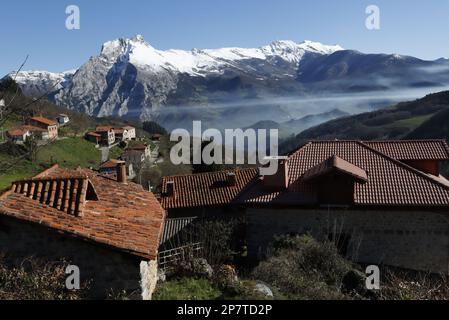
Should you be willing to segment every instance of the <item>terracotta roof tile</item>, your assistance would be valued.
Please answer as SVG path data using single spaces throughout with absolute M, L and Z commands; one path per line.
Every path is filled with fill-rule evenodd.
M 162 206 L 166 209 L 223 205 L 230 204 L 251 180 L 258 175 L 258 169 L 254 168 L 248 169 L 241 169 L 233 171 L 224 171 L 208 173 L 185 175 L 180 176 L 164 177 L 163 179 L 162 196 L 161 200 Z M 173 181 L 176 195 L 172 196 L 167 195 L 167 184 Z M 229 184 L 228 180 L 232 174 L 235 174 L 235 185 Z
M 363 184 L 356 182 L 354 192 L 354 205 L 367 206 L 411 206 L 444 207 L 449 206 L 449 189 L 447 185 L 430 176 L 386 155 L 363 142 L 351 141 L 316 141 L 307 144 L 289 156 L 288 162 L 289 168 L 289 188 L 285 191 L 272 192 L 263 188 L 261 181 L 254 180 L 252 186 L 239 198 L 238 202 L 259 204 L 308 205 L 316 204 L 317 198 L 316 190 L 308 183 L 302 178 L 308 171 L 331 157 L 336 156 L 368 173 L 368 181 Z
M 105 244 L 144 258 L 153 259 L 157 256 L 158 247 L 165 217 L 165 212 L 153 194 L 144 190 L 141 186 L 133 183 L 123 184 L 87 169 L 68 170 L 55 166 L 31 179 L 14 183 L 11 190 L 0 196 L 0 213 L 19 219 L 37 223 L 88 239 L 100 243 Z
M 87 135 L 90 136 L 97 137 L 101 137 L 101 134 L 99 134 L 95 132 L 88 132 Z
M 312 180 L 328 174 L 328 173 L 337 171 L 351 176 L 355 178 L 359 182 L 363 183 L 368 181 L 368 177 L 366 171 L 346 161 L 335 155 L 334 155 L 312 168 L 305 172 L 305 173 L 302 177 L 303 180 L 306 181 Z
M 16 127 L 11 129 L 7 131 L 8 135 L 13 136 L 23 136 L 27 131 L 34 132 L 46 132 L 46 130 L 44 129 L 29 125 L 21 125 L 23 126 Z
M 116 168 L 119 163 L 124 163 L 124 161 L 113 159 L 111 159 L 105 162 L 100 165 L 100 169 L 105 169 Z
M 31 120 L 42 123 L 43 124 L 50 126 L 52 126 L 58 124 L 54 121 L 44 117 L 40 116 L 35 116 L 37 117 L 32 117 Z
M 103 126 L 97 126 L 95 130 L 97 132 L 107 132 L 111 130 L 112 130 L 112 126 L 109 126 L 105 125 Z
M 370 147 L 379 151 L 386 155 L 398 160 L 449 160 L 449 148 L 445 140 L 401 140 L 397 141 L 364 141 L 363 143 Z

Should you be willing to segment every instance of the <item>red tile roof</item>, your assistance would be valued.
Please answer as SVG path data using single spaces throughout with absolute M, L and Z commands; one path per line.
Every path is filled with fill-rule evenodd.
M 87 134 L 88 136 L 97 137 L 101 138 L 101 134 L 99 134 L 95 132 L 88 132 Z
M 32 117 L 31 120 L 41 123 L 45 125 L 50 126 L 56 125 L 58 124 L 54 121 L 41 116 L 35 116 L 37 117 Z
M 114 127 L 105 125 L 103 126 L 97 126 L 95 130 L 97 132 L 107 132 L 111 130 L 112 130 L 112 128 Z
M 144 190 L 141 186 L 133 183 L 123 184 L 87 169 L 68 170 L 55 166 L 40 174 L 32 179 L 16 182 L 10 190 L 0 196 L 0 213 L 11 217 L 36 223 L 113 247 L 144 258 L 153 259 L 157 256 L 158 247 L 165 217 L 165 212 L 153 194 Z
M 397 160 L 449 160 L 449 148 L 445 140 L 400 140 L 398 141 L 364 141 L 363 143 L 370 147 L 379 151 Z
M 365 184 L 356 183 L 354 190 L 354 206 L 406 206 L 445 207 L 449 206 L 449 187 L 437 178 L 417 170 L 372 148 L 369 143 L 354 141 L 317 141 L 308 143 L 289 156 L 288 162 L 289 168 L 289 186 L 287 190 L 274 192 L 264 189 L 261 181 L 255 179 L 250 188 L 239 198 L 238 202 L 253 204 L 312 205 L 317 204 L 317 193 L 313 186 L 303 179 L 306 172 L 333 156 L 338 157 L 366 172 L 368 180 Z M 435 154 L 436 150 L 431 150 L 430 154 Z M 391 143 L 397 146 L 397 141 Z M 387 145 L 390 142 L 382 142 Z
M 46 130 L 44 129 L 29 125 L 24 125 L 14 128 L 11 129 L 7 131 L 8 135 L 13 136 L 23 136 L 27 131 L 34 132 L 46 132 Z
M 302 178 L 304 181 L 308 181 L 316 179 L 326 175 L 332 172 L 339 172 L 353 177 L 358 182 L 363 183 L 368 181 L 368 177 L 366 171 L 344 160 L 337 156 L 334 155 L 322 162 L 316 166 L 306 171 Z
M 240 193 L 249 182 L 258 175 L 258 169 L 254 168 L 248 169 L 241 169 L 233 171 L 225 171 L 177 176 L 167 177 L 163 178 L 162 196 L 161 201 L 163 208 L 168 209 L 193 207 L 216 206 L 230 204 Z M 174 182 L 175 196 L 167 196 L 167 182 Z M 236 184 L 233 186 L 228 183 L 228 174 L 235 173 Z
M 116 168 L 119 163 L 124 163 L 124 161 L 113 159 L 111 159 L 105 162 L 100 165 L 100 169 L 107 169 Z

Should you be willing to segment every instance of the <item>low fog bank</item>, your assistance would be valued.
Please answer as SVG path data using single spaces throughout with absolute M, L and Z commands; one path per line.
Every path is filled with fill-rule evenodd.
M 221 130 L 253 127 L 256 123 L 269 120 L 274 128 L 276 123 L 285 128 L 296 119 L 300 119 L 307 116 L 316 115 L 315 121 L 311 121 L 309 127 L 317 125 L 316 121 L 320 115 L 337 110 L 352 115 L 371 111 L 390 106 L 396 103 L 418 99 L 428 94 L 448 90 L 449 86 L 421 88 L 381 91 L 359 93 L 337 94 L 306 96 L 297 97 L 293 96 L 285 97 L 265 97 L 261 99 L 244 100 L 203 106 L 172 106 L 162 107 L 154 113 L 154 119 L 170 131 L 179 128 L 192 132 L 192 121 L 201 120 L 203 131 L 209 128 L 214 128 Z M 301 130 L 309 129 L 306 122 Z M 332 119 L 322 117 L 327 121 Z M 300 132 L 288 132 L 296 134 Z

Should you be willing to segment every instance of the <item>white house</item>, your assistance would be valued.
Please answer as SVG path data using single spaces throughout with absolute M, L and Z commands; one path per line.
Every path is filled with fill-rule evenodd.
M 67 124 L 70 120 L 69 116 L 65 114 L 59 114 L 56 118 L 57 121 L 60 126 L 63 126 Z
M 127 138 L 130 140 L 136 139 L 136 129 L 134 127 L 130 126 L 124 126 L 123 129 L 127 131 Z
M 8 140 L 14 143 L 19 144 L 24 144 L 29 137 L 33 136 L 39 140 L 48 140 L 49 136 L 48 132 L 44 129 L 33 126 L 27 125 L 21 125 L 23 126 L 16 127 L 9 130 L 6 133 Z

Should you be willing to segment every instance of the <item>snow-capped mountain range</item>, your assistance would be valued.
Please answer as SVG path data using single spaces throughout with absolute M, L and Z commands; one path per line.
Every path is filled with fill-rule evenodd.
M 120 39 L 108 42 L 104 44 L 101 52 L 101 57 L 110 62 L 114 62 L 118 59 L 123 59 L 135 65 L 155 71 L 169 71 L 188 74 L 192 76 L 205 76 L 216 73 L 221 73 L 225 67 L 236 67 L 236 63 L 246 60 L 250 60 L 255 59 L 265 61 L 275 58 L 279 58 L 289 63 L 298 65 L 301 60 L 306 53 L 329 54 L 344 49 L 339 46 L 328 46 L 315 42 L 307 41 L 298 44 L 292 41 L 276 41 L 267 46 L 255 49 L 241 48 L 227 48 L 207 50 L 194 49 L 190 51 L 178 50 L 173 50 L 161 51 L 154 48 L 144 40 L 142 36 L 139 35 L 132 39 Z
M 371 55 L 344 49 L 337 45 L 325 45 L 317 42 L 307 41 L 296 43 L 292 41 L 277 41 L 259 48 L 235 48 L 179 50 L 156 50 L 139 35 L 131 39 L 118 39 L 104 43 L 99 55 L 92 57 L 76 70 L 59 73 L 40 71 L 18 72 L 16 80 L 26 94 L 36 96 L 49 93 L 49 98 L 58 104 L 96 116 L 118 116 L 143 120 L 156 119 L 167 122 L 176 122 L 181 116 L 165 111 L 168 106 L 197 108 L 191 118 L 197 118 L 198 114 L 207 117 L 206 113 L 217 114 L 208 110 L 207 106 L 226 105 L 242 106 L 249 100 L 264 101 L 268 98 L 354 91 L 386 90 L 397 87 L 435 86 L 449 83 L 448 60 L 425 61 L 408 56 L 375 54 Z M 273 113 L 264 112 L 254 117 L 255 122 L 259 120 L 271 120 Z M 275 114 L 285 112 L 276 103 Z M 289 120 L 290 115 L 286 115 L 282 120 Z M 9 77 L 16 77 L 15 73 L 11 73 Z M 326 111 L 317 109 L 317 113 Z
M 77 70 L 58 73 L 42 71 L 26 71 L 18 73 L 16 80 L 26 94 L 35 96 L 51 91 L 51 98 L 57 103 L 81 110 L 91 115 L 104 116 L 112 115 L 125 116 L 132 112 L 131 117 L 150 118 L 153 111 L 167 104 L 171 104 L 171 95 L 174 99 L 173 104 L 189 104 L 198 102 L 192 90 L 184 100 L 178 93 L 177 89 L 192 85 L 197 89 L 206 83 L 196 85 L 191 82 L 204 82 L 222 80 L 224 87 L 236 77 L 241 76 L 260 82 L 266 79 L 295 79 L 299 63 L 305 56 L 327 55 L 343 49 L 339 45 L 329 46 L 309 41 L 298 43 L 291 41 L 276 41 L 264 47 L 252 49 L 244 48 L 225 48 L 209 50 L 194 49 L 189 51 L 179 50 L 160 51 L 154 48 L 139 35 L 131 39 L 118 39 L 104 43 L 100 54 L 91 58 Z M 11 73 L 11 78 L 16 75 Z

